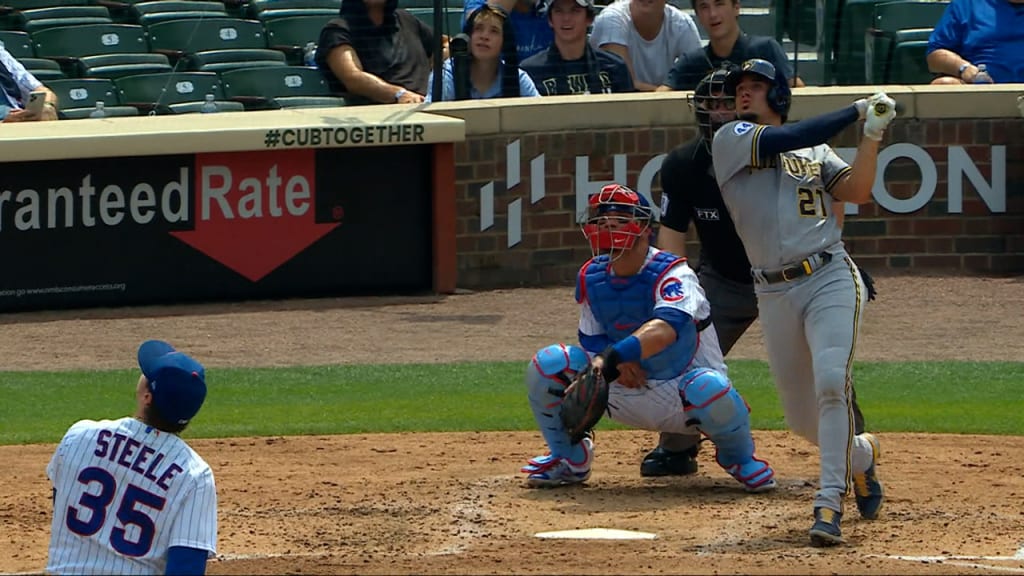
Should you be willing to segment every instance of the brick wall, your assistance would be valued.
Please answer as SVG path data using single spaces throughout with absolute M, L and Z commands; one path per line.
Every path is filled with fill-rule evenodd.
M 457 242 L 459 286 L 472 288 L 569 282 L 590 253 L 575 222 L 578 186 L 593 192 L 600 182 L 615 177 L 614 155 L 625 155 L 626 184 L 637 188 L 642 169 L 652 158 L 696 135 L 692 126 L 661 127 L 471 136 L 456 145 Z M 912 213 L 893 212 L 877 202 L 859 207 L 859 214 L 848 216 L 843 235 L 852 254 L 870 270 L 960 270 L 974 273 L 1011 274 L 1024 272 L 1024 119 L 918 120 L 897 120 L 884 144 L 907 143 L 920 147 L 932 160 L 937 181 L 932 198 Z M 965 153 L 987 185 L 993 185 L 992 146 L 1005 146 L 1005 212 L 992 212 L 968 177 L 962 177 L 962 213 L 949 211 L 949 155 Z M 896 201 L 911 199 L 922 184 L 922 172 L 912 160 L 897 157 L 884 172 L 884 188 Z M 493 181 L 493 225 L 481 231 L 481 188 Z M 506 190 L 508 145 L 518 141 L 519 183 Z M 508 206 L 519 199 L 521 240 L 509 247 Z M 833 147 L 856 147 L 859 128 L 851 127 L 832 142 Z M 534 176 L 544 179 L 544 197 L 535 203 L 530 202 Z M 587 157 L 590 172 L 582 176 L 588 184 L 578 184 L 577 156 Z M 531 173 L 531 160 L 543 154 L 543 176 Z M 700 245 L 691 228 L 689 253 L 695 261 Z M 650 192 L 656 203 L 660 198 L 660 180 L 654 175 Z M 953 165 L 964 167 L 962 159 Z

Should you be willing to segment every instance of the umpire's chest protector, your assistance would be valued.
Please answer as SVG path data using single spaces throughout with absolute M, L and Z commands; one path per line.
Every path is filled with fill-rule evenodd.
M 612 340 L 617 341 L 624 339 L 653 317 L 657 286 L 664 273 L 682 259 L 665 252 L 658 252 L 636 275 L 629 277 L 617 277 L 610 274 L 608 257 L 604 255 L 596 257 L 583 266 L 578 277 L 576 291 L 577 302 L 588 304 L 597 321 Z M 681 339 L 677 341 L 658 354 L 646 359 L 641 364 L 651 379 L 669 379 L 681 374 L 692 359 L 694 350 L 690 349 Z

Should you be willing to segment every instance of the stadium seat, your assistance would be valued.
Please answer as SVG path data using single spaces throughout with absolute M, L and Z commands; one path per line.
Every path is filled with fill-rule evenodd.
M 341 0 L 253 0 L 247 4 L 246 13 L 247 17 L 265 21 L 265 20 L 296 16 L 309 16 L 320 15 L 329 18 L 339 15 Z
M 929 84 L 933 78 L 933 74 L 929 71 L 926 60 L 928 45 L 928 39 L 897 42 L 893 48 L 892 64 L 889 73 L 890 83 L 909 84 Z
M 15 59 L 30 58 L 35 57 L 31 39 L 28 33 L 23 31 L 3 30 L 0 33 L 0 43 Z
M 400 7 L 405 9 L 416 8 L 432 8 L 434 4 L 434 0 L 402 0 L 400 3 Z M 460 0 L 439 0 L 444 7 L 451 8 L 457 8 L 462 9 L 464 3 Z M 604 6 L 595 6 L 598 8 L 602 8 Z
M 320 72 L 316 68 L 297 66 L 288 67 L 237 69 L 221 74 L 225 97 L 242 102 L 249 109 L 305 108 L 316 107 L 336 107 L 345 105 L 344 99 L 333 95 Z
M 176 72 L 126 76 L 115 80 L 121 102 L 136 107 L 142 112 L 154 111 L 158 114 L 174 114 L 198 112 L 204 102 L 206 94 L 213 94 L 220 110 L 227 111 L 241 111 L 245 109 L 241 103 L 224 100 L 219 77 L 215 72 Z
M 931 31 L 941 18 L 947 5 L 943 2 L 900 0 L 901 1 L 879 3 L 874 6 L 871 26 L 865 33 L 865 80 L 869 83 L 888 83 L 891 79 L 889 73 L 895 46 L 898 42 L 928 40 Z M 923 60 L 921 64 L 926 70 L 926 64 Z
M 65 118 L 72 119 L 87 118 L 93 112 L 97 101 L 104 101 L 104 110 L 107 116 L 135 116 L 139 113 L 136 107 L 122 105 L 118 92 L 113 82 L 109 79 L 81 78 L 75 79 L 56 80 L 48 83 L 48 87 L 57 95 L 61 113 Z
M 217 1 L 191 0 L 154 0 L 135 3 L 128 6 L 122 17 L 126 22 L 135 23 L 146 26 L 165 21 L 195 18 L 223 18 L 228 17 L 224 4 Z
M 866 70 L 868 84 L 881 84 L 904 83 L 899 77 L 904 74 L 908 74 L 914 77 L 920 77 L 919 71 L 923 70 L 928 77 L 928 83 L 931 79 L 931 75 L 927 70 L 927 63 L 924 55 L 916 67 L 903 70 L 906 65 L 901 65 L 901 72 L 897 75 L 894 65 L 898 47 L 907 42 L 922 42 L 927 43 L 933 28 L 913 28 L 893 31 L 870 30 L 866 42 Z M 906 49 L 900 48 L 901 52 Z
M 287 65 L 283 52 L 267 48 L 262 24 L 258 21 L 227 18 L 193 19 L 191 20 L 174 20 L 153 24 L 148 29 L 151 50 L 166 54 L 173 60 L 184 58 L 186 69 L 194 71 L 207 71 L 218 72 L 240 67 L 279 66 Z
M 445 8 L 445 29 L 440 33 L 453 36 L 461 32 L 462 24 L 463 9 L 461 8 Z M 410 8 L 408 11 L 433 29 L 433 8 Z
M 99 23 L 113 23 L 108 10 L 102 6 L 60 6 L 58 7 L 42 8 L 13 12 L 11 16 L 15 29 L 22 30 L 31 33 L 50 27 L 65 26 Z
M 74 77 L 114 78 L 125 75 L 164 72 L 169 72 L 172 68 L 166 55 L 149 52 L 143 28 L 137 25 L 115 24 L 91 24 L 89 25 L 49 28 L 34 33 L 32 38 L 37 56 L 50 58 L 59 62 L 67 75 Z
M 59 63 L 53 60 L 41 58 L 21 58 L 19 60 L 26 69 L 41 82 L 46 83 L 52 80 L 67 78 L 67 74 L 62 69 Z
M 283 52 L 286 56 L 288 63 L 292 65 L 303 65 L 303 49 L 308 42 L 318 42 L 320 32 L 329 18 L 322 15 L 314 15 L 312 16 L 297 16 L 281 18 L 275 18 L 264 21 L 267 45 L 269 48 Z

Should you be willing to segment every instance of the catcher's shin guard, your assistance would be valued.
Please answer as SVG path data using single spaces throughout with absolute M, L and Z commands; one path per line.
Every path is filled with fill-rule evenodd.
M 680 382 L 680 391 L 687 416 L 716 446 L 716 462 L 743 485 L 748 492 L 763 492 L 775 488 L 774 472 L 767 462 L 754 457 L 755 450 L 750 428 L 749 407 L 723 374 L 710 369 L 700 368 L 688 372 Z
M 560 402 L 565 389 L 577 373 L 589 365 L 589 358 L 582 349 L 572 345 L 556 344 L 539 350 L 527 366 L 525 379 L 530 406 L 542 435 L 554 458 L 567 458 L 575 463 L 581 461 L 585 456 L 583 447 L 579 444 L 573 445 L 559 418 Z

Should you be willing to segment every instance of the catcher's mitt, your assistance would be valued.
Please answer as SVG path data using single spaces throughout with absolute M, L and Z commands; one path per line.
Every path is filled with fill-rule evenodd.
M 858 267 L 862 280 L 866 288 L 868 301 L 873 301 L 876 297 L 877 291 L 874 284 L 874 280 L 864 268 Z
M 596 368 L 591 364 L 579 372 L 571 383 L 566 389 L 561 405 L 560 415 L 561 421 L 569 435 L 573 444 L 579 443 L 586 435 L 599 421 L 607 409 L 609 394 L 609 385 L 600 369 Z

